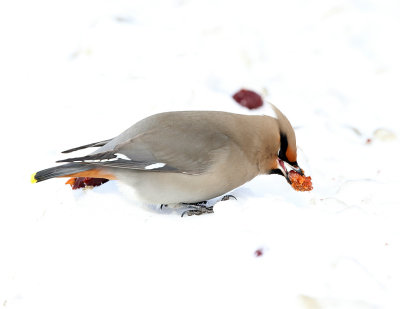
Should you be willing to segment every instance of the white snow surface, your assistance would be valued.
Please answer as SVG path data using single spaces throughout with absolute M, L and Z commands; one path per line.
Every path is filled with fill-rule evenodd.
M 399 85 L 400 79 L 400 2 L 396 0 L 282 1 L 175 0 L 39 1 L 2 1 L 0 5 L 0 82 L 2 161 L 0 221 L 0 308 L 258 308 L 400 308 L 400 163 Z M 243 87 L 257 91 L 287 114 L 296 131 L 300 165 L 313 180 L 314 191 L 297 193 L 279 176 L 260 176 L 231 192 L 237 199 L 216 203 L 214 214 L 180 218 L 181 209 L 139 204 L 113 181 L 92 190 L 72 191 L 60 178 L 32 185 L 29 178 L 33 172 L 52 166 L 57 159 L 67 158 L 60 151 L 76 146 L 113 137 L 144 117 L 159 112 L 175 110 L 219 110 L 251 114 L 263 114 L 263 108 L 250 111 L 238 105 L 230 96 Z

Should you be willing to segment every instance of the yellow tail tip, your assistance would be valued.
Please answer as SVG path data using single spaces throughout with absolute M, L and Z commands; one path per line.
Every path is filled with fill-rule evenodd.
M 35 173 L 31 175 L 31 183 L 36 183 L 37 181 L 35 177 L 36 173 Z

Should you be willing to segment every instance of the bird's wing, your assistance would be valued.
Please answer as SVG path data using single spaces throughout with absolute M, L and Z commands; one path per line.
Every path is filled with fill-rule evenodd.
M 66 159 L 57 162 L 80 162 L 99 166 L 150 171 L 167 172 L 171 172 L 193 174 L 200 174 L 204 172 L 214 163 L 217 156 L 220 151 L 229 145 L 229 138 L 225 134 L 199 123 L 190 123 L 184 122 L 180 124 L 165 126 L 161 124 L 143 132 L 131 138 L 122 138 L 123 142 L 116 144 L 113 149 L 101 152 L 102 149 L 88 156 Z

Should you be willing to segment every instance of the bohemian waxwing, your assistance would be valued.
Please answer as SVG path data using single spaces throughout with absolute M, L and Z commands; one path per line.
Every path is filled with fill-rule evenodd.
M 132 187 L 144 202 L 154 204 L 168 204 L 183 203 L 194 204 L 222 195 L 247 182 L 259 174 L 279 174 L 285 177 L 289 183 L 288 170 L 294 170 L 301 175 L 304 175 L 297 162 L 297 153 L 295 133 L 289 121 L 275 106 L 271 104 L 276 117 L 253 115 L 244 115 L 214 111 L 191 111 L 169 112 L 153 115 L 138 122 L 115 138 L 78 147 L 62 152 L 67 153 L 91 147 L 101 147 L 87 156 L 66 159 L 58 161 L 66 164 L 42 170 L 32 175 L 32 182 L 38 182 L 56 177 L 88 177 L 120 180 Z M 210 207 L 202 209 L 210 213 Z M 204 212 L 195 210 L 194 215 Z

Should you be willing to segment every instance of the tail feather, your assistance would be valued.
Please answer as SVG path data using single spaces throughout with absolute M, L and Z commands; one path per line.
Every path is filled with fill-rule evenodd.
M 32 175 L 31 182 L 33 183 L 42 181 L 50 179 L 55 177 L 59 177 L 66 176 L 80 172 L 86 171 L 94 168 L 93 167 L 93 166 L 85 164 L 79 163 L 70 163 L 62 165 L 42 170 Z

